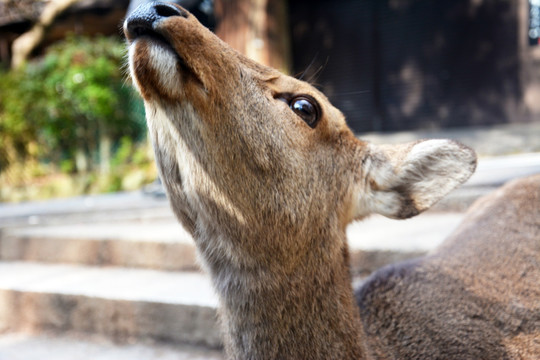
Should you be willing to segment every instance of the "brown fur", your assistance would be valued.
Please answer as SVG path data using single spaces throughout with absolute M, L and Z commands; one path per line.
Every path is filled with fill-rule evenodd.
M 149 127 L 159 170 L 175 213 L 180 221 L 193 236 L 205 268 L 210 273 L 221 303 L 220 310 L 227 352 L 232 359 L 351 359 L 372 358 L 375 353 L 392 359 L 384 339 L 371 338 L 395 328 L 393 335 L 403 345 L 408 338 L 430 338 L 419 325 L 403 324 L 403 329 L 415 328 L 411 333 L 401 331 L 399 325 L 392 322 L 394 308 L 388 305 L 365 312 L 366 304 L 374 301 L 366 297 L 359 312 L 351 287 L 345 229 L 350 222 L 376 212 L 393 218 L 405 218 L 422 212 L 473 173 L 476 163 L 474 152 L 454 142 L 438 140 L 380 147 L 357 140 L 348 127 L 342 114 L 330 104 L 325 96 L 311 86 L 247 59 L 233 50 L 198 23 L 190 14 L 161 19 L 153 29 L 164 41 L 153 35 L 136 36 L 125 29 L 130 42 L 130 70 L 136 86 L 144 99 Z M 319 103 L 322 115 L 316 127 L 311 128 L 279 98 L 283 95 L 309 95 Z M 361 325 L 361 312 L 368 320 L 375 315 L 391 326 Z M 412 353 L 411 358 L 429 358 L 431 353 Z
M 536 359 L 540 358 L 540 175 L 511 183 L 477 202 L 466 214 L 466 219 L 454 233 L 431 255 L 411 262 L 387 267 L 376 272 L 356 294 L 361 311 L 365 332 L 376 357 L 395 359 Z

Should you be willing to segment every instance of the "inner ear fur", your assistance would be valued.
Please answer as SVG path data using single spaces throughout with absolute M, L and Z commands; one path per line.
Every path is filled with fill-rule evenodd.
M 371 144 L 368 159 L 364 163 L 368 168 L 364 170 L 367 176 L 366 187 L 360 195 L 358 200 L 357 217 L 361 217 L 373 212 L 392 218 L 403 219 L 414 216 L 429 208 L 456 187 L 469 179 L 476 167 L 476 155 L 474 151 L 464 145 L 452 140 L 422 140 L 416 142 L 397 145 L 387 145 L 379 146 Z

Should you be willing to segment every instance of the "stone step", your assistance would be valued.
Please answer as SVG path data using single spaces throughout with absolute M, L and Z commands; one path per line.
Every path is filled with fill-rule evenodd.
M 142 222 L 101 222 L 41 227 L 7 228 L 0 235 L 0 260 L 9 261 L 21 261 L 143 268 L 162 270 L 198 270 L 197 256 L 192 238 L 173 218 L 169 220 Z M 351 249 L 351 260 L 354 273 L 364 275 L 386 264 L 418 256 L 432 250 L 456 227 L 463 217 L 460 213 L 429 212 L 411 219 L 400 221 L 388 219 L 381 216 L 373 216 L 363 221 L 351 224 L 348 229 L 348 236 Z
M 62 198 L 43 201 L 37 201 L 17 203 L 0 203 L 0 228 L 40 225 L 56 225 L 74 223 L 87 223 L 134 220 L 151 220 L 157 218 L 171 218 L 172 214 L 168 201 L 164 196 L 150 196 L 141 191 L 82 196 L 69 198 Z
M 62 336 L 56 336 L 44 334 L 34 335 L 26 333 L 9 333 L 0 335 L 0 359 L 5 360 L 88 360 L 221 360 L 225 358 L 222 351 L 184 345 L 138 343 L 134 344 L 118 344 L 102 339 L 70 334 Z
M 198 270 L 195 248 L 191 237 L 173 218 L 168 221 L 135 222 L 107 222 L 85 223 L 51 226 L 40 226 L 4 229 L 0 235 L 0 260 L 9 261 L 26 261 L 75 264 L 99 266 L 114 266 L 153 269 L 172 271 L 176 270 L 189 271 L 194 271 Z
M 41 333 L 47 331 L 58 333 L 72 332 L 96 335 L 117 342 L 163 341 L 184 344 L 201 345 L 211 348 L 217 348 L 221 345 L 216 316 L 217 299 L 208 278 L 200 273 L 188 272 L 167 272 L 151 270 L 112 268 L 102 268 L 68 265 L 45 264 L 26 262 L 0 262 L 0 331 Z
M 114 256 L 113 259 L 128 259 L 139 251 L 142 261 L 147 257 L 139 242 L 151 244 L 150 237 L 158 244 L 182 243 L 193 248 L 191 240 L 176 223 L 158 223 L 152 222 L 124 234 L 125 224 L 117 224 L 116 234 L 111 224 L 78 225 L 71 228 L 41 227 L 18 229 L 27 236 L 16 237 L 12 229 L 0 237 L 1 253 L 5 258 L 10 247 L 4 239 L 19 239 L 10 243 L 22 247 L 21 256 L 25 261 L 0 261 L 0 333 L 7 331 L 51 332 L 60 333 L 72 332 L 97 335 L 119 342 L 151 340 L 219 347 L 220 341 L 216 317 L 217 300 L 207 277 L 199 272 L 176 272 L 116 267 L 105 267 L 31 262 L 48 255 L 50 260 L 67 260 L 61 251 L 80 257 L 86 252 L 80 243 L 109 241 L 111 247 L 123 242 L 129 253 Z M 464 215 L 456 214 L 427 213 L 409 220 L 397 221 L 379 217 L 372 217 L 349 227 L 348 231 L 354 275 L 363 276 L 382 265 L 422 254 L 435 248 L 457 225 Z M 95 234 L 94 238 L 83 241 L 71 235 L 75 233 Z M 152 261 L 156 264 L 172 254 L 159 253 Z M 65 249 L 58 245 L 49 250 L 50 244 L 61 240 L 64 235 Z M 88 260 L 97 254 L 88 250 Z M 171 263 L 179 258 L 173 255 Z M 122 265 L 134 265 L 125 261 Z

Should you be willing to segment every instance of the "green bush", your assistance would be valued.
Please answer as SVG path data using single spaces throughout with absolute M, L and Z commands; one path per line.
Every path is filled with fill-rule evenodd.
M 140 102 L 129 85 L 125 81 L 125 76 L 122 70 L 125 54 L 125 46 L 120 40 L 112 38 L 102 38 L 92 39 L 80 37 L 71 37 L 64 41 L 51 47 L 41 61 L 30 63 L 18 70 L 8 72 L 0 75 L 0 130 L 4 135 L 0 146 L 5 148 L 2 165 L 6 166 L 6 160 L 14 157 L 38 156 L 41 160 L 59 162 L 68 159 L 75 159 L 75 170 L 79 172 L 91 170 L 98 165 L 110 161 L 110 151 L 120 139 L 126 136 L 136 140 L 144 138 L 145 130 L 144 116 Z M 31 145 L 36 144 L 37 153 L 32 153 Z
M 42 59 L 27 64 L 20 69 L 0 72 L 0 178 L 10 168 L 32 168 L 32 174 L 68 173 L 75 175 L 87 175 L 87 179 L 112 178 L 114 185 L 98 185 L 103 190 L 110 189 L 121 190 L 122 175 L 119 171 L 135 161 L 144 168 L 150 161 L 147 150 L 137 150 L 146 148 L 146 127 L 142 102 L 127 81 L 124 68 L 126 46 L 120 39 L 103 37 L 99 38 L 70 37 L 64 41 L 50 47 Z M 89 184 L 84 192 L 93 187 Z

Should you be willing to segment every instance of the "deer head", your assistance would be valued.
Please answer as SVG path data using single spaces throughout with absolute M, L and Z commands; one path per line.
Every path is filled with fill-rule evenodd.
M 446 140 L 430 140 L 395 146 L 376 146 L 357 139 L 348 127 L 341 112 L 332 106 L 323 94 L 308 84 L 253 62 L 233 50 L 200 24 L 186 11 L 173 5 L 154 3 L 135 12 L 125 26 L 126 35 L 131 44 L 129 53 L 130 69 L 136 87 L 144 98 L 149 126 L 161 175 L 172 199 L 181 199 L 181 222 L 193 232 L 200 220 L 220 220 L 245 226 L 249 232 L 267 232 L 269 226 L 294 231 L 315 227 L 329 217 L 343 228 L 351 221 L 375 212 L 394 218 L 406 218 L 424 211 L 473 173 L 476 162 L 474 152 L 460 144 Z
M 282 308 L 281 301 L 301 308 L 304 304 L 292 299 L 325 297 L 321 284 L 334 284 L 336 276 L 350 298 L 344 295 L 348 307 L 352 309 L 352 294 L 344 261 L 346 250 L 345 228 L 351 221 L 376 213 L 399 219 L 413 216 L 427 209 L 473 173 L 476 163 L 474 151 L 460 144 L 446 140 L 429 140 L 394 146 L 377 146 L 357 139 L 347 125 L 344 117 L 322 93 L 309 84 L 253 62 L 232 49 L 200 24 L 194 17 L 180 7 L 155 1 L 140 8 L 125 21 L 124 29 L 129 42 L 129 67 L 134 83 L 144 100 L 148 124 L 159 170 L 175 213 L 194 238 L 232 321 L 248 313 L 251 305 L 260 299 L 259 308 L 273 309 Z M 252 317 L 229 331 L 240 333 L 249 324 L 261 324 L 259 310 L 253 309 Z M 308 316 L 299 316 L 305 310 L 291 311 L 289 329 L 299 329 Z M 246 349 L 249 345 L 236 343 L 232 348 Z M 244 337 L 236 336 L 232 342 L 243 341 Z M 267 325 L 279 320 L 268 317 Z M 312 324 L 304 326 L 312 330 L 318 327 Z

